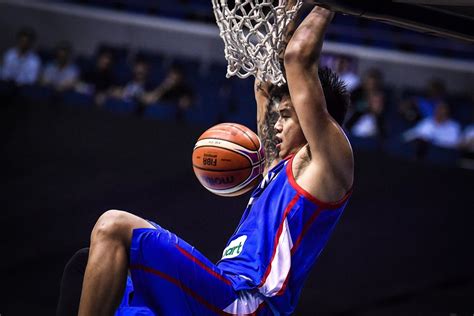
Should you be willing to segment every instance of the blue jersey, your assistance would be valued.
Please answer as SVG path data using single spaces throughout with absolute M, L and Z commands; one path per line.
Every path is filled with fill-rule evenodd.
M 257 305 L 264 303 L 279 314 L 289 314 L 294 311 L 304 282 L 309 272 L 325 245 L 347 202 L 350 192 L 338 203 L 326 203 L 318 200 L 298 185 L 295 180 L 292 171 L 292 159 L 282 161 L 271 170 L 252 194 L 238 227 L 224 249 L 222 258 L 217 265 L 230 279 L 235 290 L 254 294 L 257 289 L 258 296 L 253 295 L 252 304 Z M 236 301 L 235 304 L 243 304 Z
M 196 249 L 174 234 L 154 223 L 150 222 L 155 228 L 142 228 L 133 230 L 130 251 L 130 269 L 134 292 L 132 302 L 128 303 L 128 293 L 124 298 L 123 303 L 116 315 L 255 315 L 262 316 L 291 314 L 295 309 L 304 282 L 312 266 L 317 259 L 346 204 L 349 194 L 338 203 L 325 203 L 318 200 L 297 185 L 291 170 L 292 159 L 281 162 L 273 168 L 254 191 L 237 229 L 225 247 L 222 258 L 216 266 Z M 131 290 L 132 282 L 128 282 L 127 289 Z

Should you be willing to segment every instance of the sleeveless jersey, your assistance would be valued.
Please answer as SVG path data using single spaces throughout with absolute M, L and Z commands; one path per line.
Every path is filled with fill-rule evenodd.
M 336 203 L 326 203 L 318 200 L 298 185 L 295 180 L 292 171 L 292 164 L 293 158 L 282 161 L 278 165 L 271 169 L 259 185 L 253 192 L 238 226 L 232 237 L 228 241 L 222 257 L 217 266 L 224 271 L 231 281 L 235 290 L 246 290 L 256 294 L 278 314 L 291 314 L 295 309 L 304 282 L 310 270 L 324 247 L 348 200 L 350 192 L 340 201 Z

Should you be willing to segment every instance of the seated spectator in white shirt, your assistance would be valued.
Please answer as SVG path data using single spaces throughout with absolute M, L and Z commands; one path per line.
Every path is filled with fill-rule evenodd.
M 353 67 L 354 66 L 353 59 L 347 56 L 340 56 L 336 59 L 335 66 L 335 72 L 339 75 L 340 79 L 344 82 L 348 91 L 351 92 L 357 88 L 360 84 L 360 79 L 358 75 L 354 72 Z
M 474 153 L 474 124 L 470 124 L 465 128 L 463 133 L 461 137 L 460 148 L 466 151 L 468 151 Z
M 455 148 L 458 146 L 460 139 L 460 124 L 450 118 L 449 106 L 443 102 L 439 102 L 435 108 L 434 115 L 431 117 L 426 118 L 421 121 L 414 127 L 405 132 L 403 135 L 404 140 L 407 141 L 420 140 L 440 147 L 449 148 Z
M 460 163 L 462 167 L 474 170 L 474 123 L 466 127 L 463 133 L 460 145 L 461 157 Z
M 33 84 L 37 81 L 41 66 L 41 62 L 39 57 L 33 50 L 33 46 L 36 36 L 34 30 L 27 28 L 22 28 L 17 35 L 17 45 L 7 50 L 3 57 L 3 63 L 1 75 L 2 80 L 14 82 L 18 85 L 22 85 Z
M 385 108 L 385 94 L 381 91 L 373 91 L 367 94 L 367 112 L 359 117 L 358 119 L 353 125 L 351 129 L 352 134 L 359 137 L 376 137 L 383 138 L 385 134 L 384 116 L 383 116 Z
M 62 42 L 57 45 L 55 60 L 48 64 L 45 68 L 43 72 L 41 80 L 41 84 L 46 86 L 50 86 L 54 88 L 58 91 L 63 91 L 68 90 L 73 88 L 77 82 L 79 77 L 79 70 L 77 66 L 72 63 L 71 56 L 72 52 L 72 48 L 70 44 L 66 42 Z

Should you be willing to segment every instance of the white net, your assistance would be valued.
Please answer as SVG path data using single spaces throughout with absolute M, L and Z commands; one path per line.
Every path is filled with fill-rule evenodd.
M 224 41 L 225 47 L 225 57 L 228 62 L 227 77 L 236 75 L 242 79 L 252 75 L 263 81 L 271 82 L 278 85 L 283 85 L 286 81 L 281 66 L 282 51 L 285 47 L 285 32 L 289 24 L 295 16 L 304 1 L 302 0 L 212 0 L 213 9 L 220 31 L 220 35 Z

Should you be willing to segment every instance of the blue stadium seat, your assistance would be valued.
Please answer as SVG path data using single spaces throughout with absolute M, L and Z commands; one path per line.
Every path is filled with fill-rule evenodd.
M 42 48 L 37 50 L 37 53 L 41 60 L 43 64 L 44 65 L 52 61 L 55 57 L 55 51 L 51 49 L 48 49 Z
M 336 14 L 332 23 L 340 25 L 353 26 L 357 26 L 358 24 L 358 19 L 355 17 L 350 15 L 344 14 Z
M 186 122 L 193 124 L 204 125 L 208 126 L 217 123 L 222 117 L 222 113 L 226 110 L 228 103 L 228 99 L 220 94 L 220 85 L 212 83 L 203 79 L 199 84 L 194 85 L 195 101 L 192 107 L 184 113 L 184 118 Z
M 184 113 L 184 120 L 188 123 L 197 125 L 201 125 L 210 126 L 216 124 L 219 120 L 219 112 L 217 107 L 211 107 L 207 102 L 201 102 L 197 101 L 195 105 Z
M 370 40 L 367 41 L 373 46 L 386 49 L 393 49 L 397 46 L 394 39 L 394 35 L 393 26 L 384 23 L 371 20 L 363 20 L 366 32 L 370 33 L 369 34 Z
M 95 65 L 95 60 L 93 57 L 85 56 L 79 55 L 81 56 L 76 57 L 75 62 L 76 64 L 79 68 L 81 74 L 83 74 L 93 69 Z
M 11 96 L 13 93 L 15 89 L 15 85 L 12 82 L 0 80 L 0 97 Z
M 416 158 L 416 154 L 415 147 L 413 143 L 407 143 L 402 140 L 401 136 L 393 136 L 388 139 L 385 144 L 385 148 L 386 152 L 393 156 L 402 158 L 407 159 L 414 159 Z
M 38 85 L 25 85 L 27 86 L 22 86 L 19 90 L 19 95 L 29 101 L 38 102 L 46 102 L 50 100 L 54 93 L 53 89 L 49 87 L 45 87 Z
M 94 104 L 94 99 L 93 95 L 80 93 L 75 91 L 68 91 L 63 94 L 62 99 L 63 103 L 68 105 L 77 106 L 92 107 Z
M 201 80 L 197 77 L 201 74 L 200 73 L 201 64 L 199 60 L 184 58 L 173 58 L 171 65 L 172 64 L 173 64 L 179 67 L 183 72 L 185 76 L 185 77 L 191 81 L 191 83 L 196 83 Z
M 470 101 L 468 97 L 460 96 L 458 97 L 453 97 L 449 98 L 448 103 L 450 106 L 453 119 L 457 121 L 462 125 L 468 125 L 474 121 L 474 104 Z
M 135 56 L 135 58 L 142 59 L 148 62 L 150 67 L 149 76 L 150 85 L 154 86 L 158 85 L 164 78 L 167 70 L 164 64 L 164 57 L 159 53 L 142 50 L 139 50 Z
M 156 9 L 156 1 L 142 0 L 122 0 L 121 3 L 122 4 L 124 9 L 126 10 L 135 12 L 140 13 L 148 13 L 151 11 Z
M 363 149 L 375 151 L 376 150 L 381 149 L 381 144 L 379 139 L 375 137 L 358 137 L 348 133 L 348 137 L 351 143 L 354 147 L 354 148 L 358 148 Z
M 114 80 L 117 85 L 124 85 L 130 81 L 133 77 L 133 72 L 132 67 L 134 67 L 127 62 L 122 62 L 124 61 L 116 63 L 113 69 L 114 76 Z
M 105 109 L 115 113 L 124 114 L 130 114 L 135 113 L 138 109 L 138 105 L 133 101 L 129 100 L 125 100 L 114 98 L 108 98 L 105 103 L 103 107 Z
M 229 98 L 229 104 L 226 110 L 223 114 L 223 120 L 230 122 L 236 122 L 247 126 L 252 129 L 255 129 L 256 123 L 256 104 L 253 89 L 254 80 L 252 76 L 246 79 L 242 79 L 235 77 L 230 78 L 231 92 Z
M 253 112 L 249 109 L 244 109 L 246 110 L 240 109 L 239 111 L 226 113 L 225 121 L 228 122 L 239 123 L 255 131 L 257 130 L 256 127 L 256 113 L 255 106 Z
M 213 12 L 212 5 L 211 1 L 199 1 L 195 0 L 187 4 L 186 9 L 187 13 L 191 13 L 194 15 L 205 17 L 211 17 L 213 16 Z
M 166 121 L 172 121 L 176 120 L 177 114 L 177 108 L 175 105 L 166 103 L 158 102 L 157 102 L 146 107 L 146 108 L 143 115 L 147 118 L 156 119 Z
M 455 149 L 451 149 L 443 148 L 437 146 L 431 145 L 429 148 L 426 159 L 430 162 L 433 163 L 443 165 L 451 166 L 455 166 L 460 158 L 461 155 L 459 151 Z
M 183 19 L 185 18 L 187 12 L 184 4 L 180 3 L 177 1 L 159 0 L 158 3 L 158 9 L 159 13 L 164 15 L 168 17 Z

